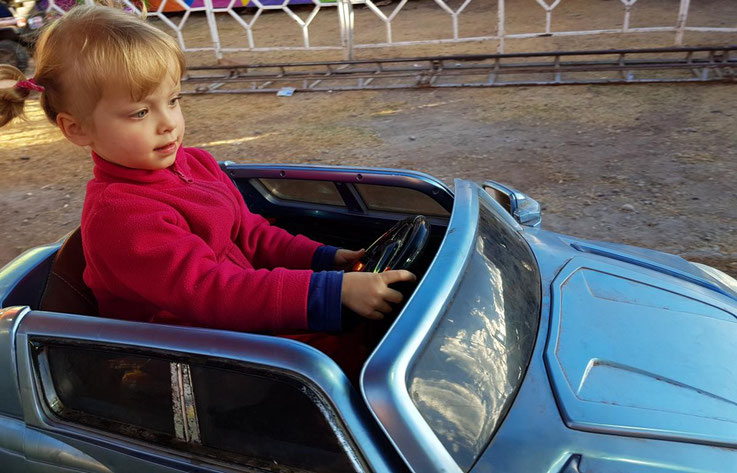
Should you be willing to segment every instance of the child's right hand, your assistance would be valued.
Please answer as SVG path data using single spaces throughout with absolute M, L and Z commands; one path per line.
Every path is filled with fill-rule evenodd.
M 393 309 L 389 303 L 400 303 L 403 299 L 402 293 L 389 287 L 390 284 L 402 281 L 416 281 L 416 276 L 407 270 L 391 270 L 381 273 L 370 273 L 356 272 L 344 273 L 341 292 L 342 304 L 362 317 L 377 320 L 381 319 Z

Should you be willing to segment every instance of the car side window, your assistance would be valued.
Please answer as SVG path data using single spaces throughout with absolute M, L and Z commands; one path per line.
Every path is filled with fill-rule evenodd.
M 301 202 L 323 204 L 337 206 L 345 206 L 344 202 L 334 183 L 330 181 L 302 180 L 294 179 L 274 179 L 260 178 L 259 181 L 271 194 L 280 199 Z
M 366 208 L 371 211 L 388 212 L 396 212 L 410 214 L 421 214 L 429 216 L 448 217 L 451 213 L 432 197 L 416 189 L 389 185 L 384 185 L 352 183 Z M 344 201 L 333 181 L 304 180 L 296 179 L 278 179 L 260 178 L 256 179 L 268 193 L 277 198 L 286 201 L 346 207 Z
M 43 396 L 50 411 L 61 420 L 143 440 L 226 462 L 282 471 L 339 472 L 364 470 L 331 407 L 313 388 L 290 376 L 264 367 L 245 366 L 226 360 L 215 362 L 194 357 L 186 363 L 155 354 L 133 353 L 115 347 L 85 346 L 54 342 L 34 341 L 34 358 Z
M 397 212 L 412 214 L 421 214 L 429 216 L 449 217 L 450 213 L 431 197 L 415 189 L 400 187 L 369 184 L 354 184 L 369 210 Z
M 266 372 L 255 372 L 247 373 L 196 365 L 192 365 L 191 370 L 200 429 L 201 441 L 204 447 L 221 449 L 239 455 L 261 459 L 268 463 L 276 460 L 280 464 L 316 472 L 335 472 L 356 471 L 342 446 L 346 439 L 339 439 L 332 424 L 338 420 L 329 418 L 327 406 L 312 392 L 303 385 L 283 376 Z
M 51 345 L 38 352 L 45 376 L 41 376 L 46 397 L 53 412 L 63 419 L 115 432 L 151 439 L 161 435 L 175 437 L 170 376 L 170 363 L 165 360 L 110 351 L 69 346 L 55 346 Z M 48 386 L 48 374 L 53 386 Z

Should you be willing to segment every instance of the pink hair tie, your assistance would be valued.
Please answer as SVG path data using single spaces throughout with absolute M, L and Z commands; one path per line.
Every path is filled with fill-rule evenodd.
M 14 87 L 18 89 L 33 90 L 40 92 L 42 92 L 46 89 L 42 86 L 37 84 L 33 78 L 17 82 Z

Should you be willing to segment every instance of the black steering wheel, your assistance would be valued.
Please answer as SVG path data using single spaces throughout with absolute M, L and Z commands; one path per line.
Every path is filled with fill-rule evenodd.
M 361 260 L 354 265 L 353 270 L 356 271 L 380 273 L 392 269 L 408 269 L 419 256 L 427 243 L 430 232 L 430 227 L 423 215 L 408 217 L 398 222 L 369 246 Z

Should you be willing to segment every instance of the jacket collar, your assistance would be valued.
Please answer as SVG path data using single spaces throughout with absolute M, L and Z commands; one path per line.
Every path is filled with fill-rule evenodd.
M 174 164 L 168 168 L 157 170 L 148 170 L 129 168 L 105 160 L 93 151 L 91 153 L 94 164 L 94 168 L 93 172 L 96 179 L 104 181 L 125 181 L 143 183 L 151 183 L 171 181 L 180 179 L 176 173 L 177 171 L 182 174 L 188 176 L 190 172 L 187 153 L 185 153 L 184 149 L 181 145 L 177 151 L 177 155 Z

